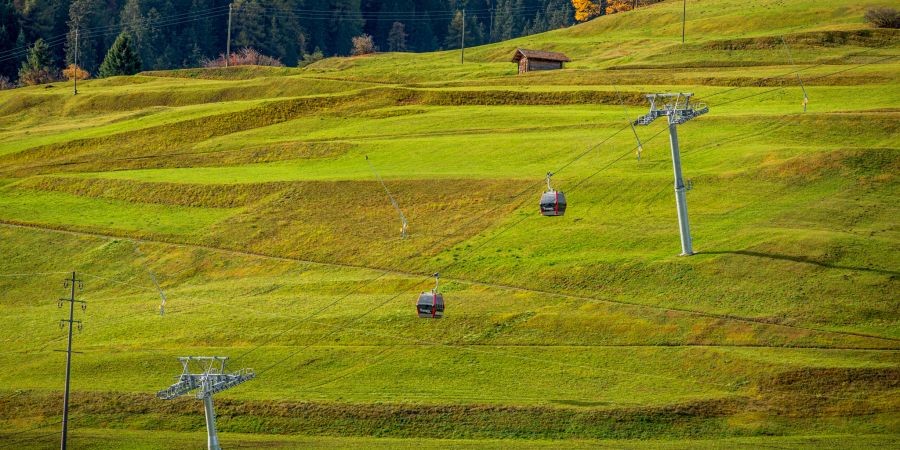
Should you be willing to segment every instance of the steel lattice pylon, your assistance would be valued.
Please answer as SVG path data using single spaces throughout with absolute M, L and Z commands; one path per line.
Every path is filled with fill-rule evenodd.
M 677 126 L 708 112 L 709 108 L 704 104 L 691 104 L 692 93 L 669 93 L 667 94 L 651 94 L 646 96 L 650 102 L 650 111 L 633 122 L 633 125 L 642 126 L 648 125 L 658 118 L 666 116 L 668 120 L 675 184 L 676 200 L 683 256 L 693 255 L 692 241 L 688 217 L 686 197 L 686 190 L 691 189 L 685 186 L 682 174 L 679 145 L 677 131 Z
M 227 357 L 217 356 L 210 357 L 204 356 L 178 357 L 183 367 L 183 373 L 176 377 L 178 381 L 166 389 L 157 392 L 157 397 L 166 400 L 170 400 L 197 390 L 196 397 L 204 401 L 206 421 L 208 433 L 208 449 L 213 450 L 220 450 L 215 422 L 215 416 L 212 401 L 212 395 L 255 378 L 254 370 L 247 368 L 241 369 L 235 372 L 227 372 L 225 368 Z

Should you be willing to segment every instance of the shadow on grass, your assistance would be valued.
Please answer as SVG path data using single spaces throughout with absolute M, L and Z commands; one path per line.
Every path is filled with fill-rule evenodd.
M 758 252 L 742 250 L 736 251 L 703 251 L 702 254 L 731 254 L 748 256 L 795 262 L 814 265 L 826 268 L 850 270 L 877 273 L 894 276 L 900 275 L 900 272 L 891 270 L 866 267 L 860 267 L 825 263 L 813 260 L 806 257 Z

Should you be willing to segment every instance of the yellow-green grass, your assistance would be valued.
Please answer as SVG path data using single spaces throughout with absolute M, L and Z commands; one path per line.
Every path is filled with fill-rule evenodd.
M 0 429 L 20 431 L 58 420 L 64 334 L 56 328 L 59 272 L 77 269 L 86 283 L 85 329 L 75 339 L 73 425 L 84 446 L 129 448 L 202 445 L 203 416 L 196 399 L 167 403 L 151 397 L 180 370 L 174 356 L 223 353 L 262 373 L 258 379 L 216 396 L 227 444 L 292 447 L 568 447 L 709 447 L 894 445 L 900 426 L 900 317 L 897 312 L 899 149 L 897 32 L 871 29 L 861 19 L 869 3 L 709 0 L 689 10 L 688 44 L 680 45 L 680 2 L 667 2 L 562 30 L 467 50 L 468 63 L 459 65 L 456 51 L 327 59 L 308 68 L 239 68 L 179 71 L 88 81 L 74 98 L 65 84 L 0 92 L 0 294 L 8 324 L 0 343 Z M 686 176 L 694 182 L 688 198 L 696 256 L 681 258 L 679 251 L 668 141 L 663 123 L 636 129 L 645 146 L 639 162 L 628 121 L 646 112 L 641 93 L 694 91 L 711 113 L 679 127 Z M 508 59 L 515 47 L 562 50 L 575 58 L 569 70 L 515 76 Z M 412 302 L 440 270 L 448 317 L 440 321 L 416 320 Z M 571 201 L 567 216 L 550 219 L 535 213 L 547 170 Z M 399 240 L 399 218 L 364 160 L 368 154 L 410 221 L 410 239 Z M 147 270 L 152 271 L 168 297 L 165 317 L 157 314 L 160 299 Z M 799 69 L 811 101 L 805 114 L 794 70 Z M 22 437 L 51 440 L 46 427 Z M 784 36 L 798 65 L 790 64 L 780 37 Z
M 87 283 L 85 329 L 77 336 L 73 409 L 79 427 L 194 430 L 202 426 L 194 400 L 170 405 L 148 394 L 168 382 L 179 366 L 172 357 L 183 352 L 240 356 L 236 364 L 266 371 L 256 380 L 218 397 L 220 427 L 225 431 L 403 437 L 652 438 L 741 436 L 813 433 L 872 433 L 890 430 L 895 421 L 898 355 L 895 351 L 841 349 L 836 347 L 878 345 L 880 340 L 761 324 L 753 327 L 725 326 L 726 320 L 611 305 L 452 282 L 445 291 L 453 301 L 445 321 L 408 320 L 412 299 L 392 293 L 428 285 L 426 280 L 391 275 L 369 284 L 375 273 L 145 243 L 140 247 L 161 279 L 169 297 L 166 316 L 156 316 L 157 297 L 132 242 L 19 230 L 5 233 L 19 238 L 3 240 L 6 272 L 58 268 L 60 261 L 79 266 Z M 3 396 L 3 420 L 14 428 L 56 415 L 61 354 L 52 351 L 63 343 L 63 335 L 46 317 L 57 310 L 41 277 L 3 278 L 4 303 L 16 318 L 2 344 L 3 384 L 17 387 Z M 309 315 L 346 293 L 337 306 L 314 318 Z M 356 320 L 360 310 L 385 303 L 364 319 Z M 28 249 L 52 246 L 38 261 Z M 780 346 L 815 345 L 823 348 L 784 348 Z M 408 422 L 389 419 L 411 414 Z
M 762 446 L 775 445 L 782 447 L 804 447 L 817 446 L 836 449 L 862 449 L 896 446 L 898 437 L 894 436 L 874 435 L 827 435 L 780 437 L 751 437 L 714 440 L 592 440 L 547 440 L 431 439 L 418 439 L 414 440 L 393 438 L 355 438 L 288 436 L 265 436 L 243 433 L 221 433 L 222 444 L 235 448 L 278 448 L 333 449 L 362 448 L 381 449 L 415 448 L 433 449 L 506 449 L 512 447 L 527 449 L 536 448 L 540 449 L 565 447 L 572 449 L 590 449 L 608 447 L 622 448 L 705 449 L 755 449 Z M 205 434 L 193 432 L 154 432 L 89 428 L 79 430 L 71 435 L 72 442 L 80 448 L 95 449 L 204 449 Z M 18 448 L 40 448 L 53 442 L 54 433 L 48 428 L 45 433 L 35 432 L 16 439 Z

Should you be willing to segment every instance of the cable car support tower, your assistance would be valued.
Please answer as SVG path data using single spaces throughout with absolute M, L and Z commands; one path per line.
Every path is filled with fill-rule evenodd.
M 238 385 L 254 378 L 256 373 L 251 369 L 246 368 L 233 372 L 227 372 L 225 368 L 227 357 L 217 356 L 209 357 L 199 356 L 179 357 L 183 370 L 182 374 L 176 377 L 178 381 L 168 388 L 158 392 L 157 397 L 166 400 L 170 400 L 193 391 L 198 390 L 195 397 L 204 401 L 206 423 L 208 434 L 208 450 L 221 450 L 217 434 L 212 399 L 212 395 Z M 192 372 L 192 369 L 200 370 Z
M 693 254 L 686 198 L 686 192 L 691 187 L 686 187 L 682 175 L 679 144 L 677 132 L 677 126 L 708 112 L 709 108 L 704 104 L 691 105 L 692 93 L 669 93 L 665 94 L 651 94 L 646 96 L 650 103 L 650 112 L 632 123 L 637 126 L 647 126 L 659 117 L 667 116 L 669 131 L 673 164 L 675 192 L 682 249 L 681 256 L 688 256 Z
M 401 239 L 406 239 L 408 236 L 408 222 L 397 202 L 370 160 L 366 154 L 365 158 L 371 170 L 385 191 L 398 214 L 401 221 Z

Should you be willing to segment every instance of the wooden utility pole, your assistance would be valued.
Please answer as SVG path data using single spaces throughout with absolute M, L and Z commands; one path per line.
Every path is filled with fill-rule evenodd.
M 686 0 L 683 0 L 683 17 L 682 38 L 682 44 L 686 43 L 685 42 L 685 37 L 686 17 Z
M 225 63 L 225 67 L 229 67 L 230 56 L 231 52 L 230 53 L 231 30 L 232 18 L 233 2 L 229 6 L 228 22 L 227 35 L 226 48 Z
M 465 39 L 465 29 L 466 17 L 466 13 L 465 9 L 463 9 L 462 14 L 462 21 L 461 44 L 461 64 L 464 64 L 464 59 Z
M 73 271 L 70 279 L 65 279 L 64 287 L 70 287 L 70 298 L 58 299 L 58 307 L 62 307 L 63 303 L 68 302 L 70 307 L 69 316 L 68 320 L 64 319 L 60 319 L 60 327 L 66 326 L 63 324 L 68 324 L 68 335 L 66 365 L 66 373 L 64 397 L 64 408 L 62 424 L 61 449 L 66 450 L 67 446 L 67 435 L 69 404 L 70 388 L 71 368 L 73 328 L 76 323 L 80 331 L 83 323 L 79 320 L 74 320 L 74 303 L 80 303 L 83 311 L 86 307 L 86 302 L 75 299 L 76 284 L 83 290 L 83 285 L 81 281 L 76 278 L 76 273 Z
M 74 82 L 73 95 L 77 95 L 78 91 L 77 90 L 78 68 L 79 68 L 78 63 L 78 40 L 79 28 L 80 27 L 76 26 L 75 35 L 75 45 L 74 68 Z
M 493 42 L 493 25 L 494 15 L 493 0 L 491 0 L 490 7 L 490 22 L 489 29 L 488 42 L 491 43 Z

